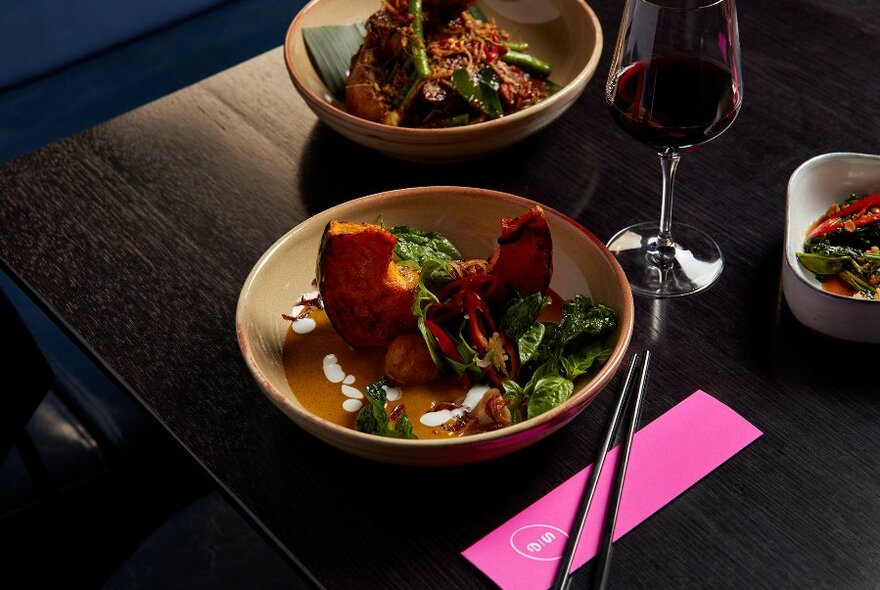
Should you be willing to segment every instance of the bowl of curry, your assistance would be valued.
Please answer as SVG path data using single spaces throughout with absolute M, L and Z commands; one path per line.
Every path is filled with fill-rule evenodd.
M 398 190 L 355 199 L 311 217 L 280 238 L 257 262 L 244 284 L 237 307 L 236 330 L 241 353 L 256 382 L 273 403 L 303 429 L 334 447 L 364 458 L 407 465 L 449 465 L 475 462 L 505 455 L 539 441 L 571 421 L 595 399 L 619 369 L 633 330 L 633 297 L 621 268 L 602 242 L 571 218 L 521 197 L 483 189 L 455 187 L 426 187 Z M 360 312 L 353 294 L 373 290 L 355 276 L 363 264 L 322 269 L 331 227 L 346 237 L 365 228 L 426 228 L 449 238 L 468 259 L 493 258 L 493 268 L 502 269 L 504 252 L 498 257 L 502 220 L 525 219 L 539 209 L 552 238 L 552 275 L 547 276 L 550 285 L 538 285 L 547 302 L 541 317 L 550 325 L 570 312 L 561 302 L 574 300 L 613 312 L 615 320 L 601 338 L 602 362 L 573 375 L 571 390 L 557 403 L 545 406 L 522 399 L 519 407 L 508 401 L 482 410 L 491 416 L 478 422 L 479 405 L 487 406 L 493 391 L 505 393 L 506 376 L 483 379 L 481 371 L 493 371 L 486 348 L 479 348 L 468 370 L 448 370 L 411 385 L 387 360 L 393 346 L 386 343 L 409 337 L 418 343 L 421 338 L 412 326 L 399 329 L 408 335 L 385 334 L 391 316 L 399 313 L 403 323 L 411 309 L 398 310 L 372 303 Z M 454 325 L 441 300 L 419 325 Z M 361 421 L 372 422 L 378 413 L 386 436 L 365 432 Z M 416 289 L 404 265 L 402 279 L 391 281 L 395 290 Z M 378 392 L 385 411 L 369 415 L 371 396 Z M 500 371 L 506 374 L 512 361 L 499 344 Z M 445 345 L 437 350 L 465 364 L 454 348 Z M 313 305 L 321 291 L 326 294 L 325 311 Z M 510 282 L 510 292 L 529 290 L 528 284 Z M 494 327 L 485 330 L 491 343 L 503 330 Z M 344 296 L 331 295 L 334 280 L 343 287 Z M 461 325 L 480 313 L 471 306 Z M 408 414 L 406 433 L 402 433 L 400 412 Z M 502 418 L 492 412 L 502 409 L 513 410 Z M 563 377 L 550 377 L 541 383 L 560 382 Z

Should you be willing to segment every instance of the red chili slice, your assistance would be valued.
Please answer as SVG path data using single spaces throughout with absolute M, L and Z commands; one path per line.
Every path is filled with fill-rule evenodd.
M 827 220 L 818 226 L 811 232 L 809 237 L 814 238 L 819 237 L 843 228 L 847 222 L 836 218 L 832 220 Z M 880 221 L 880 213 L 855 218 L 850 220 L 855 227 L 862 227 Z
M 844 217 L 862 210 L 866 210 L 872 206 L 880 206 L 880 193 L 870 195 L 866 196 L 838 210 L 834 215 L 827 218 L 821 223 L 810 233 L 809 238 L 819 237 L 842 228 L 844 222 L 839 220 Z M 877 213 L 872 215 L 860 217 L 853 220 L 857 228 L 877 221 L 880 217 Z M 865 222 L 859 223 L 862 219 L 868 219 Z
M 500 374 L 498 372 L 492 365 L 485 367 L 484 366 L 483 371 L 486 375 L 491 385 L 500 389 L 503 390 L 503 381 Z
M 835 218 L 846 216 L 859 210 L 860 209 L 869 207 L 873 205 L 880 205 L 880 193 L 868 195 L 842 208 L 837 212 L 835 214 Z
M 462 311 L 461 306 L 455 302 L 445 302 L 447 303 L 434 304 L 429 307 L 426 314 L 427 319 L 438 325 L 455 318 L 461 315 Z
M 479 295 L 471 291 L 466 291 L 464 299 L 465 310 L 468 316 L 468 325 L 471 338 L 472 344 L 480 355 L 485 355 L 488 349 L 489 339 L 495 331 L 495 325 L 488 307 Z
M 482 275 L 475 275 L 463 277 L 449 283 L 438 292 L 437 296 L 440 301 L 445 301 L 451 298 L 459 292 L 468 290 L 472 291 L 483 292 L 485 284 L 494 281 L 494 276 L 486 274 Z
M 491 293 L 496 284 L 496 277 L 489 275 L 474 275 L 455 280 L 444 287 L 437 294 L 440 303 L 431 305 L 427 311 L 425 325 L 434 337 L 444 355 L 457 362 L 463 362 L 453 340 L 440 324 L 459 318 L 464 314 L 467 318 L 467 339 L 479 356 L 484 357 L 489 351 L 490 341 L 497 332 L 497 327 L 489 307 L 482 295 Z M 519 369 L 519 361 L 515 345 L 503 335 L 496 336 L 502 339 L 501 344 L 507 357 L 507 367 L 500 369 L 491 365 L 482 368 L 492 386 L 501 388 L 504 377 L 515 377 Z M 462 375 L 462 382 L 467 386 L 470 382 L 466 373 Z
M 462 359 L 453 341 L 445 331 L 436 324 L 429 320 L 425 320 L 425 325 L 434 337 L 444 355 L 454 361 L 461 363 Z

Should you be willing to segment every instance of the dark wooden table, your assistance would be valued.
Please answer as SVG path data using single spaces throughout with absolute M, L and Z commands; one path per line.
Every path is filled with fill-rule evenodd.
M 569 427 L 524 452 L 485 464 L 433 470 L 380 465 L 347 456 L 308 436 L 271 405 L 251 379 L 237 349 L 233 328 L 236 299 L 248 271 L 266 247 L 298 222 L 336 203 L 382 190 L 419 185 L 456 184 L 496 189 L 538 199 L 576 218 L 605 240 L 624 225 L 657 217 L 659 170 L 653 153 L 619 131 L 606 113 L 602 89 L 620 13 L 619 2 L 595 0 L 607 41 L 599 73 L 572 110 L 547 130 L 500 155 L 468 164 L 432 167 L 396 162 L 351 144 L 320 124 L 292 90 L 279 49 L 105 124 L 0 167 L 0 256 L 6 266 L 187 449 L 247 514 L 328 588 L 484 587 L 491 584 L 458 553 L 592 461 L 611 395 L 604 395 Z M 658 301 L 638 298 L 633 349 L 652 348 L 656 361 L 643 420 L 651 420 L 700 387 L 732 406 L 766 434 L 623 539 L 616 550 L 611 587 L 812 588 L 876 588 L 880 583 L 880 392 L 877 379 L 878 348 L 835 342 L 810 333 L 795 321 L 781 296 L 780 274 L 786 182 L 794 167 L 811 156 L 830 151 L 880 152 L 880 83 L 880 4 L 868 1 L 781 0 L 740 4 L 740 24 L 744 55 L 745 101 L 739 118 L 723 137 L 682 159 L 675 219 L 701 226 L 717 238 L 727 259 L 723 276 L 711 290 L 688 298 Z M 426 528 L 424 515 L 453 514 L 442 527 Z

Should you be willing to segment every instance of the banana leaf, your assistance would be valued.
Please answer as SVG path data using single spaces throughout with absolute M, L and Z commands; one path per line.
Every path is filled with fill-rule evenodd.
M 329 91 L 338 100 L 344 101 L 346 81 L 348 77 L 351 59 L 359 49 L 363 41 L 366 32 L 363 22 L 349 25 L 312 27 L 303 29 L 303 37 L 310 60 Z

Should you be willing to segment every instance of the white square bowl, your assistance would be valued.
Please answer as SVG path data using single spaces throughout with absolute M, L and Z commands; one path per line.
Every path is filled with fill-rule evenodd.
M 811 158 L 798 167 L 790 177 L 787 193 L 786 225 L 782 282 L 784 295 L 790 309 L 799 322 L 811 329 L 826 335 L 845 340 L 876 344 L 880 343 L 880 301 L 842 296 L 825 291 L 815 275 L 801 266 L 795 253 L 803 251 L 804 240 L 813 223 L 826 212 L 831 203 L 843 201 L 853 194 L 867 194 L 880 192 L 880 156 L 854 153 L 830 153 Z

